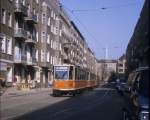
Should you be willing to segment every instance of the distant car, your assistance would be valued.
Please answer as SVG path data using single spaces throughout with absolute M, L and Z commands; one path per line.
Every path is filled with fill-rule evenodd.
M 127 101 L 129 104 L 130 102 L 129 107 L 124 108 L 124 120 L 149 120 L 149 67 L 142 67 L 144 68 L 140 68 L 135 71 L 134 72 L 130 74 L 130 76 L 128 80 L 128 91 L 129 95 L 127 97 Z
M 121 96 L 123 94 L 126 88 L 126 79 L 122 78 L 121 79 L 117 79 L 116 86 L 117 91 L 120 93 L 121 93 Z

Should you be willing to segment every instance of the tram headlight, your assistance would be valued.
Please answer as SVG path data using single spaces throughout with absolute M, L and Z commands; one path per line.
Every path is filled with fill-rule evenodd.
M 138 120 L 149 120 L 149 112 L 147 111 L 141 111 L 139 117 L 141 118 Z

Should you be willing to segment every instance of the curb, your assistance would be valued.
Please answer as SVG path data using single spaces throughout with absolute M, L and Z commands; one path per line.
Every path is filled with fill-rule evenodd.
M 2 93 L 1 97 L 5 98 L 14 97 L 25 96 L 29 95 L 38 94 L 45 92 L 48 92 L 49 91 L 50 93 L 51 89 L 47 89 L 49 90 L 42 90 L 34 91 L 27 93 L 11 93 L 4 95 Z

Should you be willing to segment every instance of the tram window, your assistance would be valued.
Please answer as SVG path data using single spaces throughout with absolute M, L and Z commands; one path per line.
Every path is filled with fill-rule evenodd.
M 68 71 L 56 71 L 55 74 L 55 78 L 58 79 L 68 79 Z
M 75 80 L 78 80 L 79 79 L 78 70 L 79 69 L 75 68 Z
M 95 80 L 96 78 L 95 74 L 91 73 L 90 76 L 90 80 Z
M 55 79 L 59 79 L 57 80 L 61 79 L 62 80 L 69 79 L 68 72 L 69 72 L 68 67 L 56 67 L 55 70 Z
M 69 75 L 69 79 L 73 79 L 73 66 L 70 66 Z

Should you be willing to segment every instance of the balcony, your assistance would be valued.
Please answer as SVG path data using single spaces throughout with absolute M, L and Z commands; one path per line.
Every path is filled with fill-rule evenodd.
M 27 7 L 25 6 L 21 3 L 15 3 L 15 13 L 16 15 L 20 15 L 27 16 Z
M 17 38 L 22 39 L 26 39 L 27 37 L 27 32 L 22 28 L 16 28 L 14 32 L 14 37 Z
M 27 40 L 24 42 L 35 45 L 36 43 L 36 38 L 31 35 L 27 35 Z
M 32 12 L 28 12 L 28 16 L 24 19 L 29 23 L 34 24 L 37 24 L 37 16 Z
M 40 66 L 46 68 L 51 68 L 53 66 L 49 63 L 51 62 L 45 62 L 47 61 L 43 62 L 40 62 Z
M 16 54 L 18 55 L 14 55 L 14 63 L 19 64 L 25 64 L 27 59 L 26 60 L 26 55 Z
M 35 65 L 33 66 L 37 65 L 37 61 L 36 58 L 29 57 L 28 59 L 27 57 L 27 65 L 32 65 L 30 66 Z
M 63 59 L 69 59 L 69 56 L 64 53 L 62 55 Z

